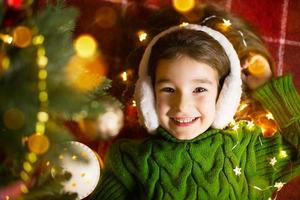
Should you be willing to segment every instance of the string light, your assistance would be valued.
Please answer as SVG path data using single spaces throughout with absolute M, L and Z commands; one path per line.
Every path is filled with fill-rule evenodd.
M 148 34 L 144 31 L 142 30 L 137 33 L 137 34 L 140 42 L 144 41 L 145 39 L 146 41 Z
M 12 44 L 13 41 L 13 37 L 7 34 L 1 34 L 0 32 L 0 38 L 3 42 L 8 44 Z
M 136 107 L 136 101 L 134 100 L 132 100 L 132 106 L 135 107 Z
M 128 79 L 127 72 L 125 71 L 121 73 L 121 77 L 124 82 L 126 82 Z

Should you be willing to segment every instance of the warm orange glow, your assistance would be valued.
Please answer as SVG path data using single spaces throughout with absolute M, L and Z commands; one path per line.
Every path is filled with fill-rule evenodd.
M 13 41 L 14 45 L 15 45 L 22 48 L 28 47 L 31 44 L 32 40 L 32 32 L 28 27 L 22 26 L 17 26 L 13 31 Z
M 30 151 L 36 154 L 42 154 L 48 151 L 50 145 L 49 140 L 47 137 L 48 136 L 42 135 L 34 134 L 30 136 L 28 140 L 28 147 Z
M 73 56 L 69 62 L 67 66 L 67 77 L 69 82 L 71 86 L 80 91 L 88 91 L 94 89 L 101 84 L 102 81 L 106 73 L 106 67 L 104 61 L 100 58 L 99 57 L 88 59 L 81 58 L 77 56 Z

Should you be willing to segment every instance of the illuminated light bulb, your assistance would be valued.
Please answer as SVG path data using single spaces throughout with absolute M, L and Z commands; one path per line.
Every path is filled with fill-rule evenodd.
M 37 62 L 39 66 L 39 67 L 43 67 L 47 65 L 48 61 L 48 58 L 45 56 L 41 56 L 37 58 Z
M 122 72 L 121 75 L 123 81 L 126 82 L 128 79 L 126 70 L 125 72 Z
M 9 44 L 11 44 L 13 41 L 13 37 L 7 34 L 1 34 L 0 32 L 0 40 L 1 38 L 3 42 Z
M 230 20 L 223 19 L 223 25 L 227 27 L 230 27 L 232 25 Z
M 34 45 L 38 45 L 43 44 L 44 40 L 44 36 L 42 35 L 38 35 L 34 37 L 32 41 L 32 42 Z
M 272 114 L 273 113 L 267 113 L 266 115 L 267 119 L 275 120 L 274 119 L 274 118 Z
M 32 163 L 35 163 L 37 161 L 37 157 L 36 154 L 31 152 L 32 153 L 28 153 L 27 156 L 27 160 Z
M 32 167 L 30 163 L 28 162 L 24 162 L 23 164 L 23 168 L 26 172 L 30 173 L 28 172 L 32 171 Z
M 173 6 L 175 9 L 176 10 L 179 12 L 187 12 L 193 9 L 195 5 L 195 0 L 172 0 Z
M 44 135 L 40 135 L 34 134 L 30 136 L 28 140 L 28 147 L 30 151 L 36 154 L 42 154 L 48 151 L 50 144 L 48 137 Z
M 46 102 L 48 100 L 48 96 L 47 92 L 43 91 L 39 93 L 39 100 L 42 102 Z
M 47 72 L 44 68 L 43 70 L 40 70 L 38 74 L 39 79 L 46 79 L 47 77 Z
M 185 27 L 186 26 L 190 24 L 187 22 L 183 22 L 179 25 L 182 27 Z
M 36 125 L 36 132 L 39 133 L 44 133 L 45 131 L 45 124 L 41 122 L 37 122 Z
M 21 179 L 25 181 L 28 181 L 29 179 L 29 178 L 28 174 L 24 171 L 23 170 L 20 174 Z
M 94 56 L 96 52 L 97 48 L 97 43 L 94 38 L 90 35 L 85 34 L 80 36 L 75 40 L 74 45 L 76 52 L 78 56 L 84 58 L 88 58 Z
M 17 130 L 23 127 L 23 126 L 25 122 L 25 117 L 22 111 L 16 108 L 12 108 L 8 110 L 7 110 L 4 114 L 3 118 L 4 124 L 7 128 L 13 130 Z
M 38 113 L 38 120 L 41 122 L 47 122 L 49 118 L 49 116 L 47 112 L 41 112 L 43 111 L 39 112 Z
M 280 150 L 279 155 L 280 158 L 286 158 L 287 156 L 287 155 L 286 151 L 282 150 Z
M 146 32 L 141 30 L 141 32 L 140 30 L 137 34 L 139 38 L 140 43 L 141 42 L 147 39 L 147 33 Z
M 31 44 L 32 40 L 32 32 L 28 27 L 22 26 L 17 26 L 13 31 L 13 43 L 18 47 L 24 48 L 29 46 Z
M 136 101 L 134 100 L 132 100 L 132 106 L 135 107 L 136 107 Z

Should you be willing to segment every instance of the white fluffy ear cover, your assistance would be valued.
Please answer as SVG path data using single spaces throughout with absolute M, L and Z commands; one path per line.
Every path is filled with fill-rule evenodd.
M 137 105 L 139 116 L 139 118 L 141 122 L 147 129 L 149 133 L 154 133 L 154 132 L 159 125 L 155 107 L 155 101 L 154 92 L 152 88 L 151 80 L 150 76 L 146 76 L 139 78 L 139 79 L 136 84 L 135 91 L 135 97 Z
M 135 91 L 135 97 L 139 114 L 139 117 L 141 121 L 150 133 L 155 133 L 156 128 L 158 128 L 159 124 L 156 112 L 155 106 L 155 102 L 154 91 L 151 83 L 151 79 L 148 73 L 148 63 L 151 52 L 152 47 L 156 42 L 160 38 L 169 33 L 183 28 L 195 30 L 205 32 L 219 42 L 225 51 L 230 61 L 230 72 L 224 81 L 223 85 L 218 98 L 216 106 L 216 112 L 214 121 L 212 127 L 221 129 L 227 126 L 233 119 L 235 113 L 239 105 L 240 100 L 242 92 L 242 84 L 240 68 L 240 62 L 237 54 L 232 45 L 223 34 L 208 27 L 203 26 L 194 24 L 190 24 L 183 26 L 181 25 L 172 27 L 160 33 L 154 37 L 147 47 L 141 60 L 139 68 L 139 78 L 136 84 Z

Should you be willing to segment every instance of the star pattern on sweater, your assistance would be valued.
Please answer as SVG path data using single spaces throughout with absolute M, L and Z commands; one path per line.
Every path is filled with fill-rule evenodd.
M 274 188 L 275 186 L 277 189 L 277 191 L 281 190 L 285 183 L 281 182 L 275 182 Z
M 275 165 L 277 161 L 278 160 L 274 157 L 270 159 L 269 163 L 271 166 L 275 166 Z
M 240 169 L 237 165 L 233 170 L 236 176 L 240 176 L 241 174 L 241 167 Z
M 248 128 L 250 128 L 250 129 L 254 127 L 254 122 L 252 121 L 248 121 L 247 124 Z

